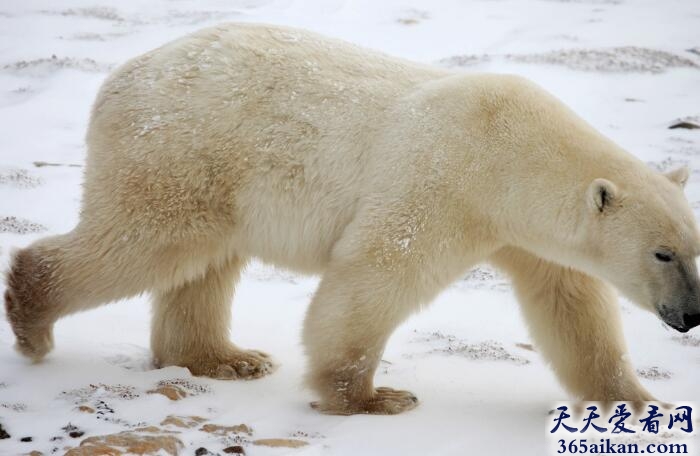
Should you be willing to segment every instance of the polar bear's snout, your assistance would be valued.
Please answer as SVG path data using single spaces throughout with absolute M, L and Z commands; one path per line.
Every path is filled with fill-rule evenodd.
M 700 299 L 697 293 L 692 292 L 677 300 L 675 304 L 658 306 L 658 315 L 665 323 L 681 333 L 685 333 L 694 328 L 700 325 Z

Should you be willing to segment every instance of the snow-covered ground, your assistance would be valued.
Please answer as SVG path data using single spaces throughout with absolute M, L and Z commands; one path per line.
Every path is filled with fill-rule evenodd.
M 700 210 L 700 130 L 668 129 L 676 118 L 700 115 L 700 3 L 696 0 L 427 1 L 409 0 L 163 0 L 107 2 L 103 0 L 5 0 L 0 3 L 0 267 L 7 268 L 10 251 L 48 234 L 69 231 L 77 221 L 86 124 L 91 103 L 108 70 L 129 58 L 196 29 L 224 21 L 264 22 L 302 27 L 410 59 L 453 67 L 458 71 L 510 72 L 527 76 L 557 95 L 597 128 L 655 168 L 665 169 L 688 163 L 693 171 L 686 193 L 696 211 Z M 422 400 L 418 409 L 399 416 L 324 416 L 308 408 L 313 395 L 300 384 L 305 363 L 299 338 L 304 311 L 319 280 L 254 264 L 247 272 L 236 297 L 232 337 L 238 344 L 272 353 L 281 366 L 272 376 L 249 382 L 219 381 L 193 377 L 183 368 L 153 369 L 150 364 L 148 296 L 121 302 L 59 321 L 55 329 L 56 348 L 42 364 L 32 365 L 12 350 L 13 334 L 0 309 L 0 423 L 11 437 L 0 441 L 1 455 L 23 454 L 33 450 L 59 455 L 85 438 L 153 425 L 180 432 L 173 435 L 184 444 L 181 454 L 193 454 L 200 446 L 220 455 L 225 447 L 240 445 L 248 455 L 311 454 L 452 454 L 457 455 L 548 454 L 546 435 L 552 419 L 546 412 L 566 395 L 530 343 L 507 280 L 483 266 L 444 292 L 429 309 L 407 321 L 391 338 L 375 383 L 412 390 Z M 700 401 L 700 331 L 681 338 L 655 317 L 622 302 L 624 327 L 631 357 L 647 388 L 664 401 Z M 256 445 L 252 441 L 270 438 L 303 440 L 309 444 L 297 449 Z M 188 396 L 176 401 L 148 392 L 171 382 Z M 161 423 L 168 415 L 203 417 L 191 427 Z M 206 423 L 228 426 L 244 424 L 252 430 L 218 431 Z

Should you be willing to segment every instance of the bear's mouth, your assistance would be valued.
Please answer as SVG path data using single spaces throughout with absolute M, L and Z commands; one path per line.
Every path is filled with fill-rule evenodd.
M 691 329 L 687 327 L 682 327 L 666 322 L 665 322 L 667 325 L 681 333 L 686 333 Z
M 664 315 L 660 313 L 659 315 L 664 323 L 677 331 L 681 333 L 686 333 L 690 330 L 700 325 L 700 314 L 696 314 L 692 315 L 690 314 L 684 313 L 681 318 L 682 323 L 678 324 L 678 319 L 664 318 Z

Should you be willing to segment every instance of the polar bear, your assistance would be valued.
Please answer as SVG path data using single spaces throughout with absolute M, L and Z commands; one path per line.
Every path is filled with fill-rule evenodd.
M 618 307 L 610 284 L 681 332 L 700 324 L 700 285 L 694 259 L 700 252 L 700 236 L 682 188 L 689 175 L 684 168 L 662 176 L 600 134 L 542 89 L 514 75 L 456 73 L 400 60 L 300 30 L 264 25 L 229 24 L 203 30 L 129 61 L 106 80 L 94 105 L 87 135 L 88 150 L 81 217 L 73 232 L 41 240 L 15 253 L 7 281 L 5 307 L 21 353 L 38 361 L 53 347 L 52 326 L 60 317 L 144 292 L 153 293 L 152 349 L 157 366 L 184 365 L 195 375 L 249 379 L 268 374 L 274 366 L 267 354 L 237 347 L 229 341 L 230 302 L 242 268 L 251 258 L 323 277 L 306 316 L 303 337 L 309 361 L 308 382 L 320 398 L 315 407 L 324 412 L 394 414 L 416 407 L 413 393 L 373 385 L 373 376 L 391 331 L 479 261 L 490 261 L 510 275 L 534 340 L 567 390 L 585 400 L 653 400 L 637 379 L 625 353 Z

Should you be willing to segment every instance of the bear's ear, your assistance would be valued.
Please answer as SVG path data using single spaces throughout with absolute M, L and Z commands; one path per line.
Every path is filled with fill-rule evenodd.
M 665 173 L 664 172 L 664 176 L 674 183 L 678 185 L 682 188 L 684 188 L 688 180 L 689 176 L 689 169 L 686 165 L 679 168 Z
M 588 206 L 593 210 L 601 213 L 608 209 L 617 197 L 618 193 L 617 187 L 611 181 L 601 178 L 597 178 L 589 186 L 587 193 Z

